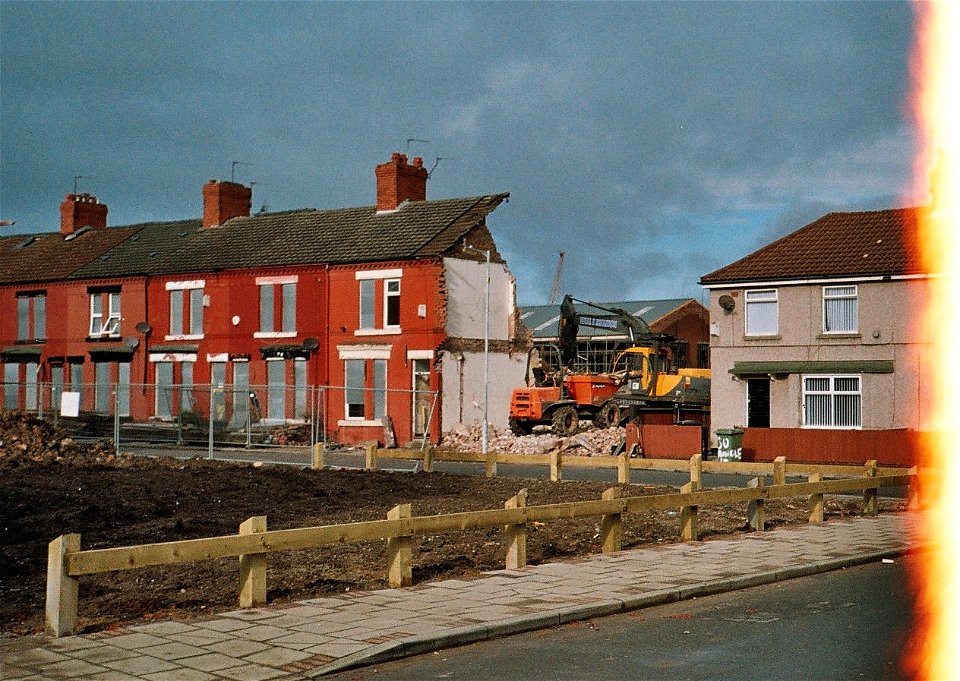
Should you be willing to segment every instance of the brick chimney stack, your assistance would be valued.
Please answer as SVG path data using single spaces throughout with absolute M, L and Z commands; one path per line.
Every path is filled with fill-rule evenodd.
M 67 194 L 60 206 L 61 222 L 60 234 L 69 235 L 83 227 L 90 227 L 94 229 L 106 229 L 108 208 L 106 204 L 99 203 L 97 197 L 87 193 Z
M 203 201 L 203 227 L 206 228 L 220 225 L 232 218 L 250 215 L 252 196 L 252 188 L 236 183 L 212 179 L 202 187 Z
M 377 194 L 376 207 L 377 211 L 392 211 L 405 201 L 422 201 L 426 199 L 426 185 L 428 172 L 423 166 L 423 161 L 421 157 L 414 157 L 412 164 L 407 164 L 407 155 L 394 152 L 389 162 L 376 166 Z

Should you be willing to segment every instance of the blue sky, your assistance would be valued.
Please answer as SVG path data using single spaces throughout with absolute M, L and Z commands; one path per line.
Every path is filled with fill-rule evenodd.
M 428 199 L 510 191 L 512 199 L 492 214 L 489 225 L 516 278 L 520 304 L 547 303 L 560 249 L 566 253 L 560 291 L 590 300 L 700 296 L 699 277 L 828 212 L 906 205 L 916 140 L 905 108 L 913 12 L 904 2 L 714 3 L 616 3 L 26 2 L 3 0 L 0 11 L 0 218 L 18 221 L 3 233 L 57 230 L 59 203 L 75 184 L 108 204 L 110 225 L 201 216 L 201 185 L 210 178 L 230 179 L 233 160 L 238 182 L 254 183 L 254 207 L 275 210 L 372 205 L 375 167 L 397 150 L 423 156 L 428 168 L 441 158 L 428 184 Z

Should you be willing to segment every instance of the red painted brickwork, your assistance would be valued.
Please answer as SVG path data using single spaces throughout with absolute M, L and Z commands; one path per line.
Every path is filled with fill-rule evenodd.
M 97 197 L 90 194 L 82 193 L 80 194 L 68 194 L 60 205 L 61 221 L 61 234 L 68 235 L 85 226 L 91 227 L 95 229 L 104 229 L 107 224 L 107 218 L 108 208 L 106 204 L 99 203 Z
M 421 201 L 426 200 L 426 184 L 428 172 L 423 166 L 422 158 L 414 157 L 412 164 L 407 164 L 407 155 L 394 152 L 387 163 L 378 165 L 375 170 L 377 185 L 377 194 L 376 207 L 377 211 L 393 210 L 406 200 Z
M 204 228 L 220 225 L 233 217 L 249 216 L 251 207 L 252 191 L 250 187 L 236 183 L 211 179 L 202 189 L 203 195 L 203 224 Z

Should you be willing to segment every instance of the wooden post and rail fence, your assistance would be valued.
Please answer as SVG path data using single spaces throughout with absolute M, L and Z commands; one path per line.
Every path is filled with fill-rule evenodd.
M 412 585 L 412 540 L 414 536 L 503 527 L 506 568 L 515 569 L 526 566 L 526 534 L 528 524 L 600 516 L 602 551 L 611 553 L 621 549 L 623 515 L 680 509 L 680 537 L 686 541 L 697 541 L 697 510 L 710 505 L 747 504 L 748 523 L 756 531 L 764 531 L 764 504 L 767 500 L 809 497 L 809 522 L 823 522 L 823 495 L 863 491 L 865 514 L 876 513 L 877 490 L 881 487 L 908 487 L 911 505 L 918 503 L 917 468 L 880 471 L 872 460 L 863 467 L 844 467 L 847 472 L 856 471 L 858 476 L 825 480 L 825 475 L 837 475 L 836 467 L 826 466 L 824 471 L 809 471 L 806 482 L 785 483 L 788 466 L 781 456 L 772 466 L 773 486 L 763 484 L 771 465 L 761 472 L 759 464 L 740 465 L 750 474 L 755 471 L 763 477 L 754 478 L 746 488 L 702 489 L 701 474 L 710 467 L 698 454 L 689 461 L 690 481 L 677 493 L 625 497 L 623 487 L 610 488 L 597 500 L 528 506 L 526 489 L 507 501 L 504 508 L 427 516 L 412 516 L 410 504 L 396 505 L 383 520 L 268 531 L 266 516 L 253 516 L 240 525 L 238 534 L 123 547 L 81 550 L 80 534 L 63 534 L 49 544 L 46 603 L 46 629 L 53 637 L 73 634 L 78 624 L 79 577 L 92 574 L 239 556 L 240 566 L 239 605 L 245 608 L 264 604 L 267 599 L 267 555 L 274 552 L 317 548 L 332 545 L 380 540 L 387 541 L 387 581 L 392 588 Z M 619 457 L 607 457 L 618 460 L 619 478 L 630 472 Z M 376 464 L 375 450 L 368 457 L 368 464 Z

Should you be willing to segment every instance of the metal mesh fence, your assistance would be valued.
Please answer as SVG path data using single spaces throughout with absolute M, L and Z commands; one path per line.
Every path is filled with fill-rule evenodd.
M 376 423 L 386 415 L 388 405 L 404 404 L 412 419 L 411 432 L 414 438 L 426 436 L 435 417 L 437 395 L 433 390 L 351 389 L 335 386 L 240 385 L 183 385 L 109 383 L 62 385 L 40 382 L 27 384 L 3 382 L 3 408 L 23 410 L 55 422 L 76 439 L 112 439 L 118 449 L 139 444 L 215 449 L 238 448 L 303 448 L 335 438 L 338 425 Z

